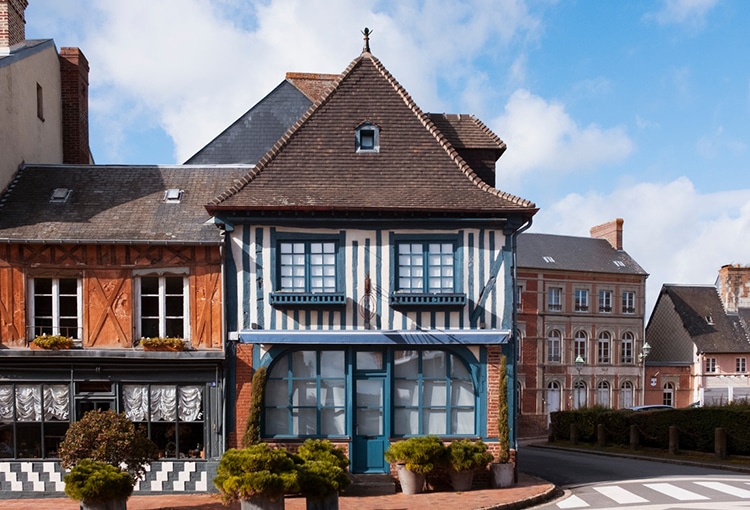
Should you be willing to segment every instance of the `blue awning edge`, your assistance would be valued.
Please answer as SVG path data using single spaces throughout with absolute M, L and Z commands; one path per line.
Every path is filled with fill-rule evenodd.
M 402 345 L 478 345 L 505 344 L 509 341 L 511 334 L 509 330 L 398 330 L 386 331 L 324 330 L 295 330 L 269 331 L 257 330 L 241 330 L 238 335 L 240 343 L 265 344 L 311 344 L 326 345 L 349 344 Z

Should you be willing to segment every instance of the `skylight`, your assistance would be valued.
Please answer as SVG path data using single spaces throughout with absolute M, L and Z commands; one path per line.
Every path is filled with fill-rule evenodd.
M 543 256 L 543 260 L 548 263 L 555 263 L 555 261 L 553 257 L 549 256 Z
M 66 202 L 70 195 L 72 190 L 68 188 L 55 188 L 52 193 L 50 200 L 50 202 Z
M 183 190 L 175 188 L 170 188 L 165 191 L 164 197 L 164 201 L 168 203 L 179 203 L 183 194 Z
M 621 267 L 625 267 L 625 263 L 619 260 L 614 260 L 613 262 L 616 266 Z

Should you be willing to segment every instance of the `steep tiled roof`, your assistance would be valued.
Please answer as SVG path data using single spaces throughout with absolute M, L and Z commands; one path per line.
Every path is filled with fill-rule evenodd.
M 519 268 L 530 268 L 548 270 L 564 270 L 624 274 L 647 275 L 644 269 L 624 250 L 616 250 L 606 239 L 531 233 L 526 232 L 518 236 L 517 247 L 517 259 Z
M 722 304 L 716 288 L 712 286 L 667 285 L 663 286 L 659 300 L 668 298 L 672 302 L 674 309 L 681 319 L 683 328 L 694 342 L 698 352 L 712 353 L 750 352 L 750 341 L 746 332 L 743 328 L 739 316 L 726 313 Z
M 477 118 L 473 115 L 457 114 L 444 114 L 428 113 L 430 119 L 440 131 L 449 141 L 454 148 L 459 149 L 465 148 L 472 149 L 488 149 L 498 151 L 498 156 L 504 152 L 506 148 L 505 143 L 485 125 Z
M 303 116 L 240 183 L 215 198 L 209 206 L 210 210 L 319 211 L 435 212 L 498 215 L 514 211 L 530 217 L 536 210 L 533 203 L 493 188 L 480 179 L 460 156 L 449 140 L 417 105 L 375 57 L 364 51 L 343 73 L 330 93 Z M 367 120 L 379 129 L 379 153 L 357 153 L 355 149 L 355 129 Z M 484 139 L 493 139 L 488 129 Z
M 288 81 L 284 81 L 270 93 L 189 159 L 185 164 L 256 164 L 263 156 L 302 115 L 306 112 L 314 102 L 297 87 Z
M 34 165 L 21 169 L 0 202 L 0 242 L 43 242 L 102 243 L 131 242 L 156 243 L 219 244 L 221 232 L 210 220 L 203 205 L 232 182 L 247 173 L 247 167 L 116 166 L 100 166 Z M 183 189 L 182 199 L 177 203 L 165 203 L 164 196 L 166 189 Z M 66 202 L 50 202 L 53 190 L 67 187 L 71 192 Z

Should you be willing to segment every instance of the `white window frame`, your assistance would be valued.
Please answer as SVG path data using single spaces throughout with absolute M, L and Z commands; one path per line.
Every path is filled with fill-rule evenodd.
M 623 291 L 622 296 L 622 314 L 635 314 L 636 310 L 635 299 L 635 291 Z
M 747 358 L 745 357 L 740 357 L 736 358 L 736 372 L 739 373 L 746 373 L 747 371 Z
M 561 331 L 557 329 L 553 329 L 548 333 L 547 340 L 547 348 L 546 359 L 547 363 L 553 363 L 558 364 L 562 362 L 562 335 Z
M 705 360 L 705 372 L 708 373 L 716 373 L 717 371 L 717 359 L 714 357 L 706 357 Z
M 81 339 L 83 320 L 82 308 L 83 303 L 82 296 L 82 280 L 78 277 L 38 277 L 29 279 L 29 288 L 28 305 L 30 338 L 33 338 L 42 333 L 37 332 L 35 320 L 36 316 L 35 304 L 36 280 L 47 279 L 52 280 L 52 335 L 61 335 L 60 320 L 60 279 L 76 279 L 76 301 L 77 313 L 76 317 L 77 321 L 76 334 L 72 338 L 77 339 Z
M 579 289 L 575 289 L 575 308 L 574 306 L 576 312 L 587 312 L 589 309 L 589 293 L 588 289 L 577 288 Z
M 166 297 L 166 278 L 181 277 L 183 282 L 183 334 L 182 338 L 185 340 L 190 340 L 190 310 L 189 303 L 190 299 L 188 271 L 186 270 L 165 271 L 156 273 L 152 272 L 136 272 L 134 285 L 135 291 L 136 338 L 140 338 L 143 336 L 142 329 L 142 314 L 141 297 L 142 293 L 141 288 L 141 277 L 157 277 L 159 280 L 158 299 L 159 313 L 158 311 L 159 327 L 159 337 L 166 337 L 166 305 L 165 301 Z
M 634 350 L 635 340 L 634 336 L 632 332 L 624 332 L 622 336 L 621 343 L 621 353 L 620 364 L 632 364 L 634 361 Z
M 562 287 L 549 287 L 547 295 L 547 311 L 562 311 Z
M 666 382 L 663 387 L 663 402 L 662 400 L 663 405 L 667 405 L 674 406 L 674 385 L 670 382 Z
M 611 364 L 611 333 L 604 331 L 599 334 L 597 341 L 597 364 Z
M 620 386 L 620 396 L 619 409 L 625 409 L 634 406 L 634 385 L 629 381 L 623 381 Z
M 597 385 L 596 404 L 607 408 L 611 408 L 611 386 L 608 381 L 600 381 Z
M 573 359 L 575 360 L 579 356 L 586 361 L 587 357 L 587 351 L 588 335 L 583 331 L 578 330 L 575 334 L 574 339 L 574 352 Z
M 613 292 L 610 290 L 599 290 L 599 313 L 611 313 L 613 310 L 612 302 L 613 300 Z

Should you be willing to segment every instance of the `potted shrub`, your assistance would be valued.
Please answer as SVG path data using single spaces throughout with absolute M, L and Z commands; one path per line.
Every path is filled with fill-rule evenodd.
M 488 451 L 488 446 L 481 440 L 473 441 L 469 439 L 462 439 L 451 442 L 446 449 L 445 456 L 445 460 L 454 490 L 459 491 L 467 491 L 471 489 L 475 470 L 486 468 L 488 464 L 494 460 L 494 455 Z
M 183 351 L 185 348 L 185 342 L 182 338 L 174 337 L 149 337 L 140 339 L 140 344 L 144 350 L 151 351 Z
M 35 337 L 32 341 L 32 348 L 37 348 L 53 350 L 71 349 L 73 345 L 73 339 L 62 335 L 50 335 L 45 334 Z
M 69 493 L 66 486 L 66 494 L 73 498 L 83 497 L 81 507 L 85 509 L 125 509 L 126 501 L 137 480 L 145 476 L 147 466 L 157 458 L 158 447 L 122 413 L 121 415 L 110 410 L 105 411 L 98 410 L 87 412 L 79 421 L 71 423 L 58 449 L 63 468 L 71 469 L 71 481 L 74 487 Z M 127 494 L 116 488 L 126 477 L 130 485 L 130 490 Z M 114 486 L 111 491 L 116 497 L 107 501 L 106 496 L 113 496 L 109 491 L 110 481 Z M 109 468 L 102 468 L 102 463 L 111 466 L 115 471 Z M 97 496 L 95 490 L 98 486 L 102 492 Z
M 385 460 L 396 465 L 398 477 L 404 494 L 416 494 L 422 492 L 427 474 L 433 470 L 436 464 L 440 461 L 444 454 L 445 447 L 438 437 L 432 435 L 409 438 L 392 444 L 385 453 Z
M 81 509 L 96 510 L 125 510 L 127 498 L 133 493 L 132 479 L 129 473 L 107 463 L 83 458 L 64 478 L 66 495 L 81 502 Z
M 240 500 L 242 510 L 284 510 L 284 494 L 298 492 L 299 488 L 294 457 L 283 448 L 271 448 L 265 443 L 259 443 L 242 449 L 229 449 L 223 455 L 217 468 L 217 475 L 213 481 L 225 504 Z
M 510 439 L 507 378 L 507 363 L 506 358 L 503 354 L 500 360 L 498 407 L 498 416 L 497 420 L 498 432 L 498 443 L 497 462 L 491 463 L 491 470 L 493 485 L 497 488 L 509 487 L 513 484 L 514 474 L 514 467 L 510 460 Z
M 350 485 L 350 481 L 347 472 L 349 461 L 343 449 L 336 447 L 328 440 L 319 440 L 307 439 L 298 449 L 297 456 L 301 462 L 297 465 L 299 489 L 306 498 L 306 510 L 338 510 L 338 493 Z

